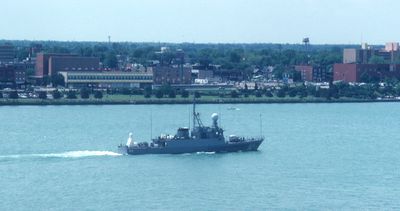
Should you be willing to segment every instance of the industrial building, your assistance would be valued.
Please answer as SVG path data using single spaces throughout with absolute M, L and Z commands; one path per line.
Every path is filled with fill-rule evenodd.
M 0 65 L 0 88 L 9 87 L 14 88 L 19 87 L 25 84 L 26 82 L 26 71 L 22 66 L 16 65 Z
M 146 85 L 151 85 L 153 82 L 153 76 L 152 72 L 122 72 L 118 71 L 102 72 L 97 71 L 95 72 L 71 71 L 62 71 L 58 73 L 63 76 L 66 87 L 75 88 L 89 87 L 100 88 L 135 88 L 143 87 Z
M 326 82 L 331 80 L 332 76 L 332 72 L 326 67 L 320 66 L 302 65 L 298 65 L 294 67 L 296 71 L 300 72 L 302 81 L 313 82 Z
M 95 57 L 81 57 L 77 55 L 69 54 L 58 54 L 38 53 L 36 59 L 36 77 L 41 78 L 45 76 L 50 76 L 55 74 L 61 71 L 99 71 L 100 66 L 100 62 L 99 58 Z
M 14 62 L 15 54 L 15 47 L 12 45 L 10 44 L 0 45 L 0 64 L 7 64 L 12 63 Z
M 153 67 L 154 81 L 155 84 L 191 84 L 192 80 L 191 75 L 191 67 L 183 66 L 160 66 Z
M 380 81 L 388 77 L 400 78 L 400 64 L 393 65 L 389 64 L 335 64 L 333 69 L 334 73 L 334 81 L 355 82 L 362 82 L 366 79 L 371 78 Z
M 300 72 L 301 76 L 301 80 L 304 81 L 306 81 L 311 82 L 313 79 L 313 67 L 309 65 L 296 65 L 295 68 L 296 71 Z
M 385 64 L 386 63 L 392 63 L 399 58 L 399 43 L 391 42 L 390 43 L 386 43 L 385 48 L 381 49 L 375 49 L 367 44 L 365 43 L 362 44 L 360 49 L 350 48 L 352 49 L 344 49 L 343 52 L 343 63 L 346 64 L 365 64 L 372 63 L 371 58 L 376 57 L 381 57 Z
M 362 44 L 361 49 L 344 49 L 343 54 L 343 64 L 334 64 L 333 69 L 333 81 L 358 82 L 363 82 L 373 80 L 382 80 L 387 77 L 391 77 L 400 78 L 400 65 L 398 64 L 399 60 L 399 43 L 391 42 L 386 44 L 383 49 L 375 49 L 371 47 L 366 44 Z M 371 59 L 374 58 L 378 58 L 379 64 Z

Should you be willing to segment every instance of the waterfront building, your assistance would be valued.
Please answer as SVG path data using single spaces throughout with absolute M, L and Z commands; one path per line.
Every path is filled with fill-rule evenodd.
M 12 45 L 10 44 L 0 45 L 0 64 L 7 64 L 12 63 L 14 62 L 15 54 L 15 47 Z
M 333 71 L 333 79 L 334 81 L 357 82 L 361 82 L 367 79 L 371 79 L 379 81 L 387 77 L 389 78 L 393 77 L 400 78 L 400 64 L 393 65 L 389 64 L 334 64 Z
M 61 71 L 99 71 L 100 66 L 100 62 L 99 58 L 95 57 L 81 57 L 77 55 L 71 54 L 58 54 L 38 53 L 36 59 L 36 77 L 41 78 L 45 76 L 50 76 L 56 74 Z
M 386 77 L 393 77 L 400 78 L 400 65 L 396 63 L 400 61 L 399 47 L 399 43 L 391 42 L 386 44 L 383 49 L 374 49 L 366 44 L 362 44 L 361 49 L 344 49 L 343 54 L 343 64 L 334 64 L 333 69 L 333 80 L 338 81 L 353 82 L 372 81 L 382 80 Z M 374 61 L 371 59 L 375 56 L 378 60 Z
M 310 65 L 296 65 L 295 68 L 296 71 L 300 72 L 301 76 L 301 80 L 304 81 L 311 82 L 313 79 L 313 67 Z
M 370 58 L 377 57 L 381 57 L 384 62 L 382 63 L 393 63 L 399 56 L 399 43 L 393 42 L 389 42 L 391 43 L 386 43 L 385 48 L 381 49 L 375 49 L 368 45 L 364 43 L 361 47 L 361 49 L 352 48 L 343 50 L 343 63 L 346 64 L 367 64 L 372 62 Z
M 14 88 L 19 87 L 25 84 L 26 80 L 26 69 L 23 68 L 23 66 L 15 65 L 0 65 L 0 87 L 2 88 L 6 87 L 10 87 Z
M 153 67 L 154 81 L 155 84 L 191 84 L 192 82 L 191 71 L 191 67 L 185 66 L 176 65 L 174 66 L 160 66 L 162 65 Z
M 153 72 L 131 72 L 111 71 L 103 72 L 95 71 L 97 72 L 89 71 L 62 71 L 58 72 L 63 76 L 66 87 L 75 88 L 89 87 L 100 88 L 142 88 L 153 83 Z
M 327 67 L 323 66 L 300 65 L 299 65 L 296 65 L 295 68 L 296 71 L 300 72 L 302 81 L 311 82 L 326 82 L 331 80 L 332 76 L 332 74 Z

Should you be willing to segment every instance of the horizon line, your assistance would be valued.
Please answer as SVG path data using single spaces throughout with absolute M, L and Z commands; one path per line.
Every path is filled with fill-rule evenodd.
M 132 43 L 155 44 L 170 44 L 177 45 L 182 44 L 211 45 L 253 45 L 257 44 L 280 45 L 304 45 L 304 43 L 292 43 L 288 42 L 284 43 L 284 42 L 280 43 L 276 42 L 197 42 L 193 41 L 193 42 L 184 41 L 180 42 L 158 41 L 111 41 L 111 43 Z M 47 39 L 49 40 L 41 39 L 0 39 L 1 42 L 11 42 L 15 41 L 20 42 L 58 42 L 75 43 L 73 42 L 80 43 L 104 43 L 108 44 L 110 41 L 87 40 L 57 40 Z M 320 45 L 318 46 L 327 45 L 336 45 L 340 46 L 351 45 L 360 45 L 363 43 L 346 43 L 348 44 L 342 43 L 311 43 L 308 45 Z M 373 46 L 384 46 L 386 43 L 379 44 L 363 42 Z

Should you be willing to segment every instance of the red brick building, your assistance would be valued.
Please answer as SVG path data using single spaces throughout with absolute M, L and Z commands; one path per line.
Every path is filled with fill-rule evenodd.
M 79 57 L 78 55 L 68 54 L 56 54 L 38 53 L 36 59 L 36 76 L 40 78 L 44 76 L 50 76 L 60 71 L 98 71 L 100 62 L 99 58 L 91 57 Z
M 191 77 L 191 68 L 185 67 L 182 68 L 178 67 L 162 66 L 158 66 L 153 68 L 153 78 L 154 84 L 190 84 L 192 80 Z
M 400 78 L 400 65 L 380 64 L 334 64 L 333 71 L 335 73 L 333 77 L 334 81 L 357 82 L 362 82 L 362 76 L 377 78 L 375 79 L 382 80 L 387 77 L 391 77 Z
M 55 74 L 60 71 L 99 71 L 99 66 L 100 62 L 99 58 L 91 57 L 78 57 L 74 56 L 70 57 L 64 56 L 51 56 L 49 59 L 49 75 L 51 75 Z
M 336 81 L 355 82 L 359 81 L 359 74 L 357 74 L 357 64 L 334 64 L 333 71 L 333 80 Z
M 7 45 L 1 45 L 0 48 L 0 64 L 3 63 L 3 64 L 12 63 L 14 61 L 15 55 L 15 48 L 14 46 L 10 44 L 5 44 Z
M 17 65 L 0 65 L 0 87 L 13 87 L 25 84 L 26 80 L 26 70 Z
M 313 81 L 313 67 L 309 65 L 296 65 L 295 68 L 296 71 L 300 72 L 301 76 L 301 80 L 304 81 Z
M 214 71 L 212 70 L 199 70 L 198 75 L 198 79 L 212 79 L 214 76 Z

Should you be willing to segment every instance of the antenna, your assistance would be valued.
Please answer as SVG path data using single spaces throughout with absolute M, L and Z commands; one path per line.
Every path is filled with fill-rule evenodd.
M 196 116 L 195 105 L 195 93 L 193 96 L 193 130 L 195 127 Z
M 191 119 L 190 106 L 188 108 L 188 118 L 189 116 L 188 121 L 189 119 L 188 123 L 189 121 L 189 130 L 191 127 Z
M 260 120 L 260 136 L 262 137 L 263 136 L 262 131 L 262 115 L 260 112 L 259 116 Z
M 150 137 L 151 135 L 150 139 L 151 141 L 153 137 L 152 134 L 152 110 L 151 108 L 150 122 L 150 128 L 151 132 L 150 130 Z

